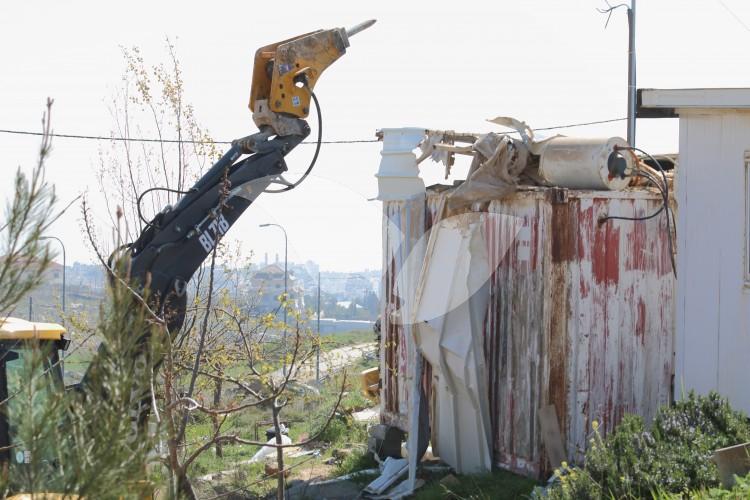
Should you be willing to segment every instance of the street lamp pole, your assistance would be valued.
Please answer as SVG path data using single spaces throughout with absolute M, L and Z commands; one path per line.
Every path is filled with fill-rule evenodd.
M 320 308 L 321 300 L 321 275 L 319 270 L 318 274 L 317 301 L 317 341 L 318 341 L 316 357 L 316 382 L 320 384 L 320 348 L 321 350 L 320 341 L 320 326 L 321 306 Z
M 284 301 L 288 300 L 288 240 L 287 233 L 282 225 L 272 223 L 268 223 L 264 224 L 260 224 L 260 228 L 273 226 L 281 229 L 284 235 L 285 246 L 284 259 Z M 287 307 L 285 302 L 283 307 L 284 321 L 284 327 L 282 340 L 283 350 L 283 372 L 286 376 L 286 354 L 287 332 Z
M 53 236 L 44 236 L 39 239 L 45 240 L 46 239 L 53 239 L 57 241 L 60 245 L 62 249 L 63 267 L 62 276 L 62 296 L 61 300 L 63 316 L 62 314 L 62 320 L 63 326 L 65 323 L 66 299 L 66 253 L 64 244 L 60 238 Z

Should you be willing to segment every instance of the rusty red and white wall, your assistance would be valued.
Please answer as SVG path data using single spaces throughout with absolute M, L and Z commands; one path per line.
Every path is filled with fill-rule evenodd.
M 542 477 L 550 470 L 541 430 L 540 411 L 553 404 L 568 460 L 580 463 L 595 419 L 605 433 L 613 428 L 625 413 L 636 413 L 650 420 L 660 405 L 670 402 L 673 380 L 674 286 L 665 221 L 661 216 L 641 222 L 611 220 L 600 225 L 601 216 L 643 216 L 659 209 L 661 197 L 646 190 L 588 191 L 527 187 L 503 199 L 471 207 L 472 211 L 511 216 L 521 224 L 509 232 L 506 218 L 487 216 L 484 230 L 491 267 L 483 332 L 483 352 L 486 369 L 493 459 L 498 466 L 528 475 Z M 413 248 L 424 254 L 419 242 L 444 215 L 445 193 L 429 192 L 426 197 L 383 202 L 382 384 L 382 420 L 408 430 L 408 405 L 409 401 L 407 329 L 398 315 L 406 296 L 400 276 Z M 421 380 L 428 390 L 436 384 L 428 365 Z M 433 450 L 439 454 L 440 443 L 433 441 Z

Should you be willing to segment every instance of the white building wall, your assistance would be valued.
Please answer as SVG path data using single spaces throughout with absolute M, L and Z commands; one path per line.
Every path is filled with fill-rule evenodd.
M 748 223 L 745 154 L 750 148 L 750 113 L 746 110 L 716 109 L 678 109 L 680 116 L 680 147 L 677 180 L 678 219 L 677 224 L 677 251 L 678 281 L 676 317 L 676 396 L 693 388 L 703 394 L 713 389 L 728 397 L 734 406 L 750 413 L 750 385 L 747 380 L 750 363 L 750 284 L 746 283 L 748 268 L 746 249 Z

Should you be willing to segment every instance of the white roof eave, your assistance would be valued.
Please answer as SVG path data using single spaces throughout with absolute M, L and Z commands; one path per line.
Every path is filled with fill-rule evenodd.
M 639 107 L 649 109 L 673 109 L 677 110 L 702 109 L 750 109 L 750 88 L 697 88 L 693 89 L 639 89 L 640 98 Z

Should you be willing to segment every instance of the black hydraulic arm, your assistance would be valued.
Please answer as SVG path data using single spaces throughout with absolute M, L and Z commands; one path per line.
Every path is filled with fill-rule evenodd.
M 315 154 L 307 170 L 296 183 L 278 182 L 284 186 L 268 192 L 283 192 L 293 189 L 309 174 L 316 161 L 321 143 L 322 122 L 319 104 L 313 89 L 321 73 L 346 52 L 350 37 L 373 25 L 376 20 L 370 20 L 348 29 L 340 28 L 320 30 L 263 47 L 255 55 L 250 105 L 259 132 L 234 142 L 231 148 L 173 207 L 167 206 L 151 221 L 136 241 L 126 247 L 130 280 L 138 288 L 149 290 L 149 298 L 166 320 L 170 333 L 176 332 L 184 322 L 187 283 L 216 245 L 251 203 L 287 170 L 284 157 L 310 134 L 310 129 L 304 118 L 308 117 L 310 98 L 314 102 L 318 117 L 318 138 Z M 243 153 L 252 153 L 249 157 L 239 160 Z
M 141 235 L 127 250 L 130 261 L 130 280 L 141 286 L 148 286 L 151 298 L 167 320 L 170 332 L 175 333 L 184 322 L 187 283 L 224 235 L 257 197 L 287 169 L 284 157 L 309 134 L 309 127 L 302 120 L 304 134 L 276 138 L 255 144 L 256 152 L 239 161 L 243 147 L 237 143 L 172 207 L 167 207 L 155 217 Z
M 152 219 L 136 241 L 126 247 L 125 254 L 117 256 L 126 259 L 130 284 L 140 291 L 148 291 L 148 300 L 166 321 L 170 335 L 175 335 L 184 322 L 187 300 L 187 284 L 221 239 L 255 199 L 271 185 L 277 182 L 289 186 L 279 177 L 288 169 L 283 158 L 309 135 L 309 125 L 299 119 L 302 135 L 273 136 L 264 131 L 234 142 L 232 146 L 195 184 L 173 207 L 167 206 Z M 149 410 L 148 390 L 144 387 L 133 395 L 133 401 L 139 402 L 134 425 L 141 427 L 146 420 Z M 78 388 L 84 395 L 97 369 L 99 357 L 108 349 L 103 343 L 99 347 L 99 353 L 88 367 Z M 252 153 L 244 158 L 240 158 L 247 152 Z M 139 337 L 139 341 L 145 341 L 147 337 Z M 111 267 L 114 254 L 110 259 L 110 272 Z M 132 332 L 138 336 L 144 332 Z M 318 134 L 318 149 L 321 143 Z

